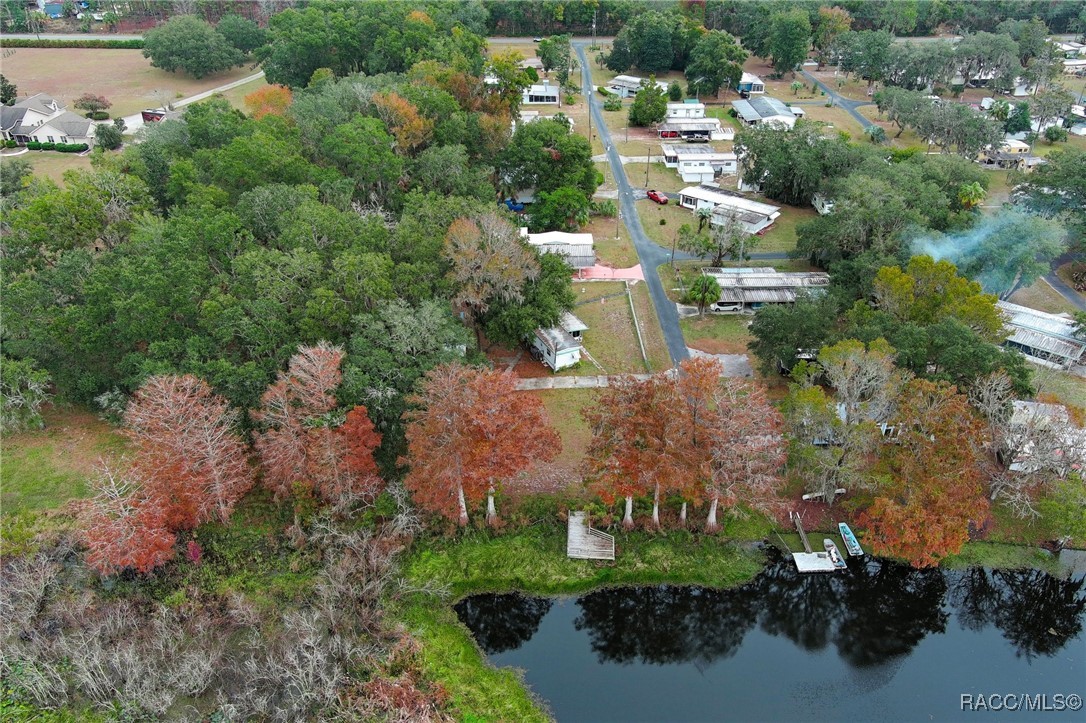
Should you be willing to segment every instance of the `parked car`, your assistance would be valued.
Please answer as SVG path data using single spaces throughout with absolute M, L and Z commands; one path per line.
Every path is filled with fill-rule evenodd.
M 542 38 L 540 37 L 534 37 L 533 40 L 533 42 L 537 43 L 541 42 Z
M 742 303 L 726 302 L 717 301 L 710 304 L 709 309 L 711 312 L 722 313 L 734 313 L 742 311 Z
M 655 190 L 649 190 L 647 193 L 647 197 L 651 200 L 659 204 L 664 205 L 668 204 L 668 197 L 664 194 Z

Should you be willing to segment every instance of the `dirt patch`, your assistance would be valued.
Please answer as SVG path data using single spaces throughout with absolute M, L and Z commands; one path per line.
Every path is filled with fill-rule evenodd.
M 50 406 L 44 414 L 46 425 L 45 430 L 25 432 L 7 436 L 4 442 L 5 452 L 10 454 L 22 451 L 41 449 L 48 452 L 42 459 L 57 469 L 87 476 L 92 475 L 99 467 L 104 456 L 113 457 L 103 447 L 115 448 L 121 444 L 121 437 L 113 427 L 87 410 L 78 407 L 62 408 Z
M 145 108 L 154 107 L 202 92 L 253 74 L 255 70 L 246 66 L 197 80 L 181 73 L 171 73 L 152 67 L 140 50 L 68 48 L 61 49 L 19 48 L 11 51 L 11 56 L 4 58 L 4 75 L 19 88 L 20 94 L 25 96 L 43 92 L 65 103 L 72 112 L 80 112 L 71 105 L 77 97 L 88 92 L 107 97 L 113 104 L 109 111 L 113 117 L 131 115 Z

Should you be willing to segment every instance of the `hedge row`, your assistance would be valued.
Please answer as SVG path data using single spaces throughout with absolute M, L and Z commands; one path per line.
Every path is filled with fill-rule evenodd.
M 610 96 L 617 95 L 610 91 L 604 86 L 598 86 L 597 90 L 602 96 L 606 97 Z
M 38 39 L 19 39 L 5 38 L 3 42 L 5 47 L 14 48 L 86 48 L 109 49 L 142 49 L 145 43 L 142 39 L 111 40 L 91 39 L 82 40 Z
M 89 149 L 89 145 L 84 143 L 78 144 L 73 144 L 41 142 L 28 142 L 26 146 L 28 150 L 41 150 L 45 151 L 52 150 L 65 153 L 82 152 Z

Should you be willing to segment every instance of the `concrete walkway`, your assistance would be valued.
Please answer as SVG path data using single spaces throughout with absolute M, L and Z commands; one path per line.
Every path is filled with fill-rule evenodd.
M 634 201 L 634 193 L 603 117 L 601 107 L 591 81 L 591 67 L 585 52 L 586 40 L 573 42 L 581 67 L 583 97 L 588 98 L 593 121 L 604 147 L 609 149 L 606 154 L 619 192 L 618 199 L 623 218 L 638 256 L 659 321 L 672 364 L 676 365 L 690 356 L 681 331 L 675 304 L 668 297 L 657 271 L 658 267 L 669 260 L 670 249 L 665 249 L 650 240 L 644 232 Z
M 624 269 L 617 269 L 605 266 L 595 265 L 595 266 L 579 269 L 574 277 L 574 281 L 609 280 L 621 280 L 644 281 L 645 277 L 640 265 L 636 265 L 632 267 Z
M 616 375 L 610 376 L 606 375 L 590 376 L 555 376 L 517 379 L 517 390 L 572 389 L 603 388 L 609 387 L 611 378 L 618 378 L 624 376 L 631 376 L 638 380 L 648 379 L 650 375 L 646 374 L 635 374 L 631 375 Z

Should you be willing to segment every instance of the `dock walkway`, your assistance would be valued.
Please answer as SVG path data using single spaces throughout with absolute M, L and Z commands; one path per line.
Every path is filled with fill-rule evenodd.
M 608 534 L 590 527 L 587 522 L 585 512 L 571 512 L 568 521 L 567 556 L 572 559 L 586 559 L 615 560 L 614 537 Z

